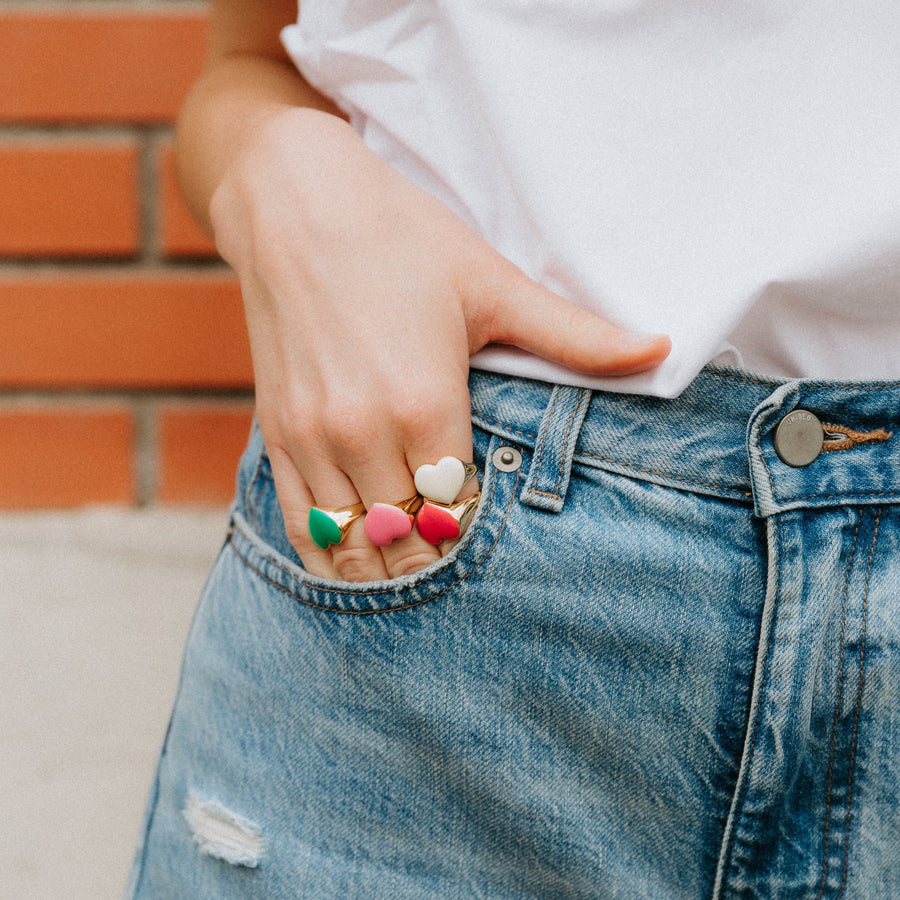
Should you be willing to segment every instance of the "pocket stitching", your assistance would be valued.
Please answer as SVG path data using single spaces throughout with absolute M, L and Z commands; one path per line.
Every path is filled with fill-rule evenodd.
M 337 608 L 317 603 L 303 597 L 271 578 L 255 564 L 248 559 L 235 545 L 233 540 L 229 540 L 230 547 L 242 562 L 268 584 L 295 600 L 309 607 L 339 614 L 354 615 L 368 615 L 406 610 L 436 599 L 465 581 L 492 553 L 504 532 L 515 501 L 521 470 L 517 470 L 508 505 L 494 540 L 483 555 L 458 579 L 438 592 L 401 606 L 364 610 L 353 610 Z M 286 576 L 311 591 L 326 593 L 373 597 L 384 594 L 394 593 L 396 588 L 390 587 L 373 590 L 356 590 L 325 586 L 321 587 L 305 584 L 281 564 L 271 558 L 265 557 L 267 563 L 282 572 Z M 490 509 L 498 479 L 495 473 L 486 509 Z M 476 527 L 471 536 L 472 540 L 483 527 L 483 523 Z

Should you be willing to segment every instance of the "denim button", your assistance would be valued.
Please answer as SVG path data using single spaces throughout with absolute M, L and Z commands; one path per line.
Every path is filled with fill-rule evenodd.
M 520 451 L 508 446 L 502 446 L 495 451 L 492 457 L 492 461 L 495 467 L 500 471 L 509 472 L 515 471 L 520 467 L 522 459 Z
M 821 421 L 813 413 L 803 409 L 795 409 L 781 420 L 775 431 L 774 442 L 776 453 L 783 462 L 792 467 L 804 467 L 813 462 L 822 451 L 825 434 Z

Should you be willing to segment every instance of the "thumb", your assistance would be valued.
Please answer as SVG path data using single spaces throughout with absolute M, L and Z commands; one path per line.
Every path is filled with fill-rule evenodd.
M 633 374 L 655 367 L 669 355 L 671 342 L 667 335 L 652 335 L 627 331 L 551 292 L 516 269 L 513 279 L 507 277 L 482 285 L 475 298 L 467 306 L 467 323 L 470 354 L 489 343 L 510 344 L 582 373 L 612 376 Z

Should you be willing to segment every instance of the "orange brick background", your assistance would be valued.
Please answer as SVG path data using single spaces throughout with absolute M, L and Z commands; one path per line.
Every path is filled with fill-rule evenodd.
M 252 374 L 238 288 L 211 243 L 191 220 L 178 195 L 172 150 L 172 122 L 202 59 L 206 25 L 205 4 L 196 0 L 107 0 L 101 3 L 33 3 L 28 0 L 5 0 L 0 10 L 0 446 L 0 508 L 60 507 L 94 503 L 141 504 L 225 504 L 231 497 L 235 465 L 248 431 L 252 410 Z

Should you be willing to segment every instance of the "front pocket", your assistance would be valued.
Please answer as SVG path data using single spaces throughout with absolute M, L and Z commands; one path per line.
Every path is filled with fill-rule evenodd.
M 323 579 L 312 575 L 265 540 L 253 527 L 249 519 L 238 512 L 234 513 L 230 547 L 245 564 L 270 585 L 309 606 L 333 612 L 361 615 L 405 609 L 436 599 L 462 584 L 473 572 L 486 563 L 501 539 L 518 494 L 520 470 L 505 472 L 495 469 L 490 462 L 493 453 L 503 442 L 495 436 L 482 433 L 475 436 L 485 461 L 482 480 L 482 499 L 467 531 L 447 556 L 418 572 L 395 579 L 365 583 L 353 583 Z

